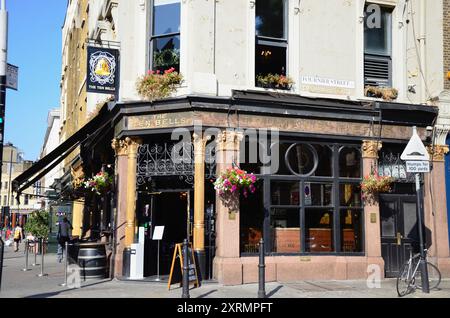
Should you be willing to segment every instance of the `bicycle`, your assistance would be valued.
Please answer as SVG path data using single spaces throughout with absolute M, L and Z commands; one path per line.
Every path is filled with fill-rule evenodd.
M 397 279 L 397 292 L 400 297 L 404 296 L 410 292 L 422 287 L 421 279 L 420 253 L 418 253 L 413 256 L 411 249 L 410 251 L 410 256 L 408 261 L 404 264 L 399 273 Z M 430 290 L 434 289 L 438 287 L 441 281 L 441 274 L 439 270 L 436 266 L 432 264 L 427 261 L 426 264 L 428 272 L 429 284 L 429 288 Z M 427 249 L 425 249 L 425 254 L 427 253 Z

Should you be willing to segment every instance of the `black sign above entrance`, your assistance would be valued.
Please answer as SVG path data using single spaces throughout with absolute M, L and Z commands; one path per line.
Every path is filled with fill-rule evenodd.
M 116 94 L 119 77 L 119 50 L 90 46 L 87 47 L 87 56 L 88 60 L 87 67 L 87 92 L 109 94 Z

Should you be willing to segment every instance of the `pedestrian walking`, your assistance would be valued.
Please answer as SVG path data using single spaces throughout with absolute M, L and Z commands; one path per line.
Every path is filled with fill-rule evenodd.
M 23 236 L 23 232 L 22 228 L 19 223 L 14 230 L 14 252 L 18 252 L 19 250 L 19 244 L 21 241 Z
M 73 228 L 71 224 L 68 220 L 67 217 L 64 217 L 61 223 L 59 221 L 57 238 L 59 246 L 58 251 L 58 262 L 62 262 L 64 255 L 65 243 L 69 241 L 70 241 L 70 232 Z

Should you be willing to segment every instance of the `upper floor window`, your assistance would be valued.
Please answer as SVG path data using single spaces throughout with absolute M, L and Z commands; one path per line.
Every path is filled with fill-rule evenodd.
M 151 66 L 153 70 L 163 71 L 173 67 L 179 72 L 180 50 L 180 0 L 153 0 L 152 23 L 152 30 L 150 42 L 151 58 Z
M 29 196 L 27 193 L 24 197 L 24 205 L 28 205 L 29 203 Z
M 392 9 L 373 4 L 368 4 L 365 9 L 364 34 L 364 84 L 374 86 L 392 86 Z
M 260 75 L 264 76 L 270 74 L 286 75 L 287 63 L 287 48 L 288 44 L 287 37 L 287 0 L 258 0 L 256 3 L 256 39 L 255 62 L 255 73 L 256 77 Z M 257 86 L 259 86 L 257 80 Z

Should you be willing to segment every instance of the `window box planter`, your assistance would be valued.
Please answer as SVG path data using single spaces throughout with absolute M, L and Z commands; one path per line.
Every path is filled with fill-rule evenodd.
M 270 74 L 266 75 L 259 75 L 256 77 L 256 81 L 258 86 L 261 87 L 268 89 L 272 89 L 291 90 L 294 83 L 292 79 L 289 77 L 283 75 L 275 74 Z
M 173 67 L 163 72 L 149 70 L 147 74 L 143 76 L 138 79 L 136 85 L 136 89 L 138 93 L 144 100 L 153 101 L 159 99 L 166 98 L 172 95 L 177 89 L 183 80 L 182 75 L 175 71 Z

